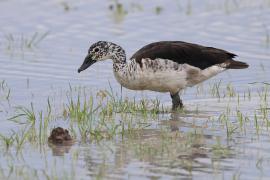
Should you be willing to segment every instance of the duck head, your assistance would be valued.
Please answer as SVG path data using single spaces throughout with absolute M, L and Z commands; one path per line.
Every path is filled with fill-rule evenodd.
M 90 46 L 88 53 L 83 62 L 83 63 L 78 70 L 78 73 L 86 69 L 95 63 L 99 61 L 104 61 L 102 60 L 110 59 L 111 57 L 110 47 L 110 43 L 108 42 L 103 41 L 99 41 Z

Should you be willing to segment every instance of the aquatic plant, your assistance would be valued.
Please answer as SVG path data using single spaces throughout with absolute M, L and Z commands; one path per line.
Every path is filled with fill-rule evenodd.
M 0 81 L 0 100 L 3 98 L 4 99 L 8 101 L 9 101 L 11 92 L 11 90 L 6 81 L 5 80 L 1 80 L 3 81 Z
M 6 40 L 6 46 L 7 50 L 12 51 L 20 49 L 20 50 L 31 49 L 35 48 L 48 36 L 49 32 L 49 31 L 43 33 L 37 32 L 29 36 L 27 36 L 23 34 L 19 35 L 15 35 L 10 33 L 6 34 L 4 34 L 4 36 Z

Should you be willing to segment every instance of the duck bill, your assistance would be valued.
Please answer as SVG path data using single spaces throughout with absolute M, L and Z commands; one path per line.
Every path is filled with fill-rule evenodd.
M 94 60 L 88 55 L 87 55 L 83 63 L 79 69 L 78 68 L 78 72 L 79 74 L 82 70 L 83 71 L 89 67 L 97 61 L 95 60 Z

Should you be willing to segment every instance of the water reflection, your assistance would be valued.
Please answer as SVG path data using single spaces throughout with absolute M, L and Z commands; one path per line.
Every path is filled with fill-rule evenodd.
M 137 177 L 187 177 L 191 177 L 199 172 L 202 174 L 221 173 L 223 171 L 231 171 L 235 168 L 233 164 L 227 163 L 235 156 L 235 152 L 230 147 L 226 145 L 226 140 L 220 136 L 222 135 L 215 136 L 208 132 L 209 130 L 204 131 L 205 125 L 194 122 L 190 123 L 190 116 L 185 116 L 181 113 L 170 113 L 170 119 L 160 120 L 159 128 L 140 131 L 136 135 L 124 137 L 123 139 L 119 139 L 113 143 L 104 142 L 93 145 L 94 149 L 90 148 L 84 151 L 84 160 L 90 175 L 92 176 L 109 177 L 125 177 L 125 172 L 129 172 Z M 192 117 L 194 118 L 203 117 L 203 115 L 198 115 L 198 117 Z
M 53 157 L 54 156 L 65 156 L 63 155 L 68 154 L 71 148 L 74 143 L 70 142 L 67 143 L 59 144 L 50 143 L 48 144 L 51 149 Z

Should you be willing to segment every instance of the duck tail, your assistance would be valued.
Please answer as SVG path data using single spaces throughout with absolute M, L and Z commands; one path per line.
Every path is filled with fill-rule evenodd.
M 247 63 L 239 61 L 232 60 L 228 60 L 226 64 L 227 64 L 226 68 L 229 69 L 244 69 L 249 67 L 249 65 Z

